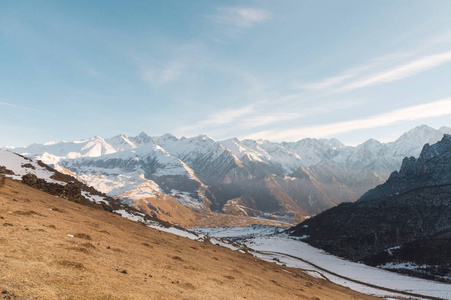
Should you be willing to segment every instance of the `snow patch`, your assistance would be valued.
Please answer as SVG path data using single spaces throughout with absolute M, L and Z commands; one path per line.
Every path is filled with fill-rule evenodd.
M 451 299 L 451 289 L 449 284 L 441 283 L 423 279 L 411 277 L 348 261 L 329 254 L 319 249 L 317 249 L 301 241 L 292 239 L 288 237 L 265 236 L 267 237 L 256 237 L 243 241 L 248 247 L 257 251 L 252 254 L 267 260 L 274 256 L 289 267 L 304 268 L 310 269 L 320 273 L 333 282 L 363 293 L 386 297 L 394 297 L 403 295 L 374 288 L 340 277 L 334 275 L 317 268 L 304 261 L 311 263 L 326 270 L 357 281 L 395 290 L 444 299 Z
M 89 200 L 98 204 L 105 203 L 105 204 L 109 204 L 109 202 L 105 200 L 105 198 L 101 196 L 95 195 L 93 195 L 86 191 L 82 191 L 82 196 L 83 196 Z

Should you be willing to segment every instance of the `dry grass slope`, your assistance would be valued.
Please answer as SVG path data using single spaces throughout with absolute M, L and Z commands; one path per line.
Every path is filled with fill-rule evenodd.
M 374 299 L 369 296 L 363 295 L 325 281 L 310 277 L 300 271 L 256 259 L 249 254 L 244 254 L 207 243 L 193 241 L 158 231 L 108 212 L 83 206 L 52 196 L 19 183 L 7 179 L 0 192 L 0 291 L 6 291 L 0 297 L 8 299 Z

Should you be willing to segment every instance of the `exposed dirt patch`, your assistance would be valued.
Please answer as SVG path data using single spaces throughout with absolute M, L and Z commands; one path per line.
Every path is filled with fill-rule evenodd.
M 96 249 L 96 247 L 92 244 L 88 242 L 86 243 L 84 243 L 80 245 L 80 246 L 84 247 L 88 249 Z
M 63 213 L 65 212 L 59 209 L 54 207 L 55 208 L 50 208 L 51 212 L 52 211 Z
M 66 250 L 76 251 L 81 253 L 88 254 L 90 253 L 88 249 L 80 247 L 69 247 L 65 249 L 68 249 Z
M 178 256 L 173 256 L 172 259 L 178 261 L 183 261 L 183 259 L 182 259 Z
M 61 266 L 65 267 L 78 269 L 81 270 L 86 269 L 82 263 L 67 260 L 63 260 L 61 261 L 57 261 L 56 263 Z
M 15 211 L 14 214 L 26 216 L 30 216 L 34 215 L 43 216 L 43 215 L 36 212 L 32 210 L 28 210 L 30 211 Z
M 87 234 L 81 233 L 76 233 L 78 234 L 74 234 L 74 237 L 87 240 L 92 240 L 91 236 Z

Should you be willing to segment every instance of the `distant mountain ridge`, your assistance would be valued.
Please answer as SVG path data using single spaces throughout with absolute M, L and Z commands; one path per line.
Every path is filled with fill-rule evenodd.
M 178 138 L 169 134 L 157 137 L 152 137 L 143 132 L 133 138 L 123 134 L 107 139 L 97 136 L 86 140 L 70 142 L 52 142 L 44 144 L 33 144 L 27 147 L 9 149 L 15 152 L 39 159 L 61 171 L 70 172 L 86 183 L 107 194 L 139 206 L 144 210 L 169 215 L 171 211 L 159 209 L 156 198 L 165 195 L 173 197 L 185 206 L 198 212 L 207 213 L 214 211 L 237 215 L 254 216 L 296 222 L 343 202 L 355 201 L 366 191 L 384 182 L 392 171 L 398 169 L 404 157 L 418 155 L 424 143 L 434 143 L 445 133 L 451 133 L 451 128 L 443 127 L 438 130 L 424 125 L 415 128 L 401 136 L 397 141 L 384 144 L 372 139 L 355 147 L 347 146 L 335 139 L 304 139 L 297 142 L 286 142 L 278 143 L 261 140 L 239 140 L 235 138 L 222 141 L 217 141 L 205 135 L 189 138 Z M 144 204 L 153 198 L 152 204 Z
M 441 140 L 433 145 L 425 144 L 418 158 L 410 157 L 405 158 L 399 171 L 394 171 L 386 182 L 367 192 L 356 203 L 346 203 L 330 209 L 295 226 L 291 231 L 292 235 L 301 237 L 307 242 L 330 253 L 354 260 L 419 276 L 451 282 L 451 135 L 445 134 Z

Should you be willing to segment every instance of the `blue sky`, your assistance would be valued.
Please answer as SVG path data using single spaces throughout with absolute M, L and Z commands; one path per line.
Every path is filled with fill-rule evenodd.
M 416 125 L 427 124 L 434 128 L 451 125 L 451 1 L 184 1 L 2 1 L 0 7 L 0 146 L 12 145 L 19 146 L 55 140 L 76 140 L 97 135 L 108 137 L 123 133 L 133 136 L 143 131 L 151 135 L 160 135 L 168 132 L 180 137 L 207 134 L 219 140 L 231 137 L 294 141 L 307 137 L 335 137 L 347 144 L 357 144 L 371 138 L 389 142 Z

